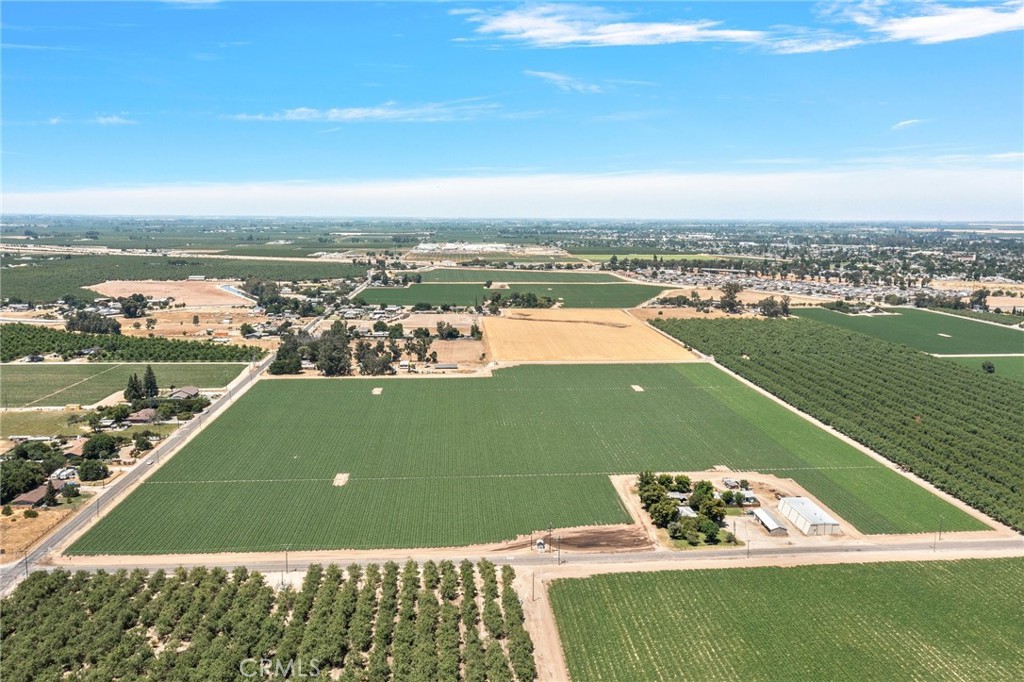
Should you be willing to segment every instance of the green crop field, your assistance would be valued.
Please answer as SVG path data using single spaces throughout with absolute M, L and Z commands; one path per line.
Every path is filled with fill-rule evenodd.
M 968 357 L 946 358 L 945 360 L 956 363 L 975 369 L 979 372 L 983 372 L 982 364 L 987 361 L 992 362 L 996 370 L 993 374 L 985 376 L 1000 376 L 1024 382 L 1024 357 Z
M 607 474 L 655 470 L 702 470 L 721 463 L 737 470 L 758 470 L 794 478 L 858 529 L 871 533 L 935 531 L 942 515 L 944 529 L 984 529 L 982 524 L 708 364 L 677 365 L 527 366 L 498 371 L 491 379 L 436 379 L 262 380 L 73 546 L 75 554 L 194 552 L 275 550 L 289 543 L 294 549 L 453 546 L 502 540 L 543 528 L 629 522 Z M 342 488 L 331 484 L 339 472 L 352 476 Z
M 68 295 L 89 299 L 99 296 L 96 292 L 79 288 L 111 280 L 184 280 L 191 275 L 204 275 L 210 278 L 227 278 L 242 279 L 253 276 L 280 281 L 290 281 L 304 279 L 335 279 L 366 275 L 366 267 L 353 265 L 312 260 L 308 263 L 289 261 L 251 260 L 237 259 L 171 258 L 159 256 L 81 256 L 49 260 L 39 260 L 25 267 L 4 268 L 2 272 L 5 297 L 37 302 L 53 301 Z
M 1024 559 L 977 560 L 752 568 L 614 574 L 553 582 L 550 594 L 571 679 L 613 682 L 699 680 L 1018 680 L 1024 678 L 1024 602 L 1020 598 L 1024 577 Z
M 622 279 L 611 274 L 588 271 L 544 270 L 493 270 L 467 267 L 458 269 L 452 268 L 438 269 L 422 273 L 422 281 L 426 283 L 457 283 L 461 282 L 482 283 L 487 281 L 502 282 L 586 283 L 601 282 L 616 282 L 621 283 Z
M 0 403 L 4 407 L 24 407 L 61 406 L 69 404 L 92 404 L 125 387 L 129 376 L 134 373 L 142 377 L 147 365 L 128 363 L 116 364 L 98 363 L 78 364 L 37 363 L 0 366 Z M 161 388 L 192 385 L 202 388 L 215 388 L 227 386 L 247 365 L 236 363 L 153 363 L 153 368 Z
M 821 308 L 803 308 L 796 313 L 801 317 L 825 322 L 851 330 L 861 332 L 886 341 L 903 344 L 928 353 L 939 354 L 1024 353 L 1024 332 L 925 310 L 902 308 L 893 309 L 899 315 L 875 316 L 848 315 Z
M 619 283 L 566 284 L 562 283 L 540 284 L 510 284 L 509 289 L 485 289 L 479 284 L 415 284 L 405 288 L 368 288 L 359 295 L 370 304 L 413 305 L 417 303 L 427 303 L 435 306 L 445 304 L 466 306 L 482 303 L 495 292 L 507 295 L 510 291 L 532 292 L 539 296 L 546 296 L 562 302 L 564 307 L 575 308 L 613 308 L 632 307 L 659 294 L 665 287 Z

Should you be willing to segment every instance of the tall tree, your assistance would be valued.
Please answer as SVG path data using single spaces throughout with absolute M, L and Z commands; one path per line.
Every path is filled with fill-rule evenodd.
M 144 375 L 143 382 L 143 389 L 145 397 L 150 398 L 155 397 L 159 394 L 159 389 L 155 373 L 153 370 L 151 365 L 147 365 Z
M 144 395 L 142 384 L 137 374 L 133 373 L 128 379 L 127 386 L 123 394 L 125 400 L 132 402 L 142 399 Z

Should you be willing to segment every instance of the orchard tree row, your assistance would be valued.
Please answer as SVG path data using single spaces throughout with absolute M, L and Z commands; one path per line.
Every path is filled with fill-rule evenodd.
M 275 677 L 311 677 L 373 682 L 467 681 L 480 682 L 526 682 L 536 677 L 532 641 L 523 626 L 523 608 L 511 584 L 515 572 L 505 565 L 499 575 L 495 565 L 485 560 L 475 566 L 470 562 L 414 563 L 340 567 L 310 565 L 300 589 L 275 589 L 260 575 L 239 567 L 230 573 L 220 568 L 180 568 L 172 573 L 122 570 L 116 573 L 35 572 L 4 602 L 0 639 L 4 651 L 0 672 L 5 682 L 51 679 L 227 681 L 262 675 L 261 667 Z
M 3 344 L 0 353 L 0 361 L 6 362 L 33 354 L 40 355 L 56 353 L 66 358 L 74 357 L 88 350 L 91 361 L 150 362 L 208 361 L 213 362 L 248 362 L 257 360 L 266 353 L 257 347 L 152 338 L 132 337 L 110 334 L 75 333 L 33 325 L 16 323 L 2 325 Z
M 812 320 L 732 320 L 655 320 L 653 325 L 706 353 L 731 370 L 1003 523 L 1024 531 L 1024 436 L 1019 427 L 1020 411 L 1024 401 L 1024 385 L 1011 379 L 980 373 L 973 369 L 932 357 L 909 348 Z

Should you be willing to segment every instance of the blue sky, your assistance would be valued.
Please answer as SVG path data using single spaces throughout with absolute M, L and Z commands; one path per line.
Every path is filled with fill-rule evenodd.
M 1021 220 L 1024 209 L 1024 11 L 1020 2 L 891 3 L 873 0 L 863 2 L 533 3 L 95 3 L 5 2 L 2 16 L 3 193 L 5 212 L 166 213 L 471 216 Z

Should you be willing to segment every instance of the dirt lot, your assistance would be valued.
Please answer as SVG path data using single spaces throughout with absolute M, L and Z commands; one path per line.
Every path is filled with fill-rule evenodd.
M 493 360 L 503 362 L 672 362 L 696 360 L 697 356 L 673 341 L 661 335 L 638 319 L 621 310 L 613 309 L 544 309 L 540 310 L 506 310 L 501 317 L 482 317 L 485 339 L 490 346 Z
M 238 280 L 174 281 L 133 280 L 117 280 L 86 287 L 107 297 L 125 297 L 138 292 L 149 298 L 160 299 L 171 297 L 177 305 L 183 303 L 189 306 L 225 306 L 252 305 L 250 300 L 221 289 L 222 285 L 239 285 Z
M 777 301 L 784 295 L 789 295 L 792 305 L 817 305 L 833 300 L 829 298 L 776 292 L 767 292 L 751 290 L 743 290 L 737 296 L 738 300 L 745 304 L 754 304 L 767 297 L 774 295 Z M 681 289 L 671 289 L 663 291 L 660 296 L 669 296 L 682 294 L 687 295 L 696 290 L 702 299 L 713 298 L 718 301 L 722 296 L 722 292 L 719 288 L 696 287 L 686 288 Z
M 754 317 L 754 314 L 731 315 L 719 309 L 712 309 L 705 313 L 698 311 L 694 308 L 678 307 L 645 307 L 630 309 L 630 314 L 644 321 L 660 318 L 665 319 L 669 318 L 686 319 L 708 319 L 744 317 L 749 318 Z
M 38 518 L 24 518 L 24 508 L 14 508 L 14 513 L 10 516 L 0 516 L 0 546 L 3 550 L 2 561 L 9 561 L 16 557 L 34 544 L 53 528 L 79 508 L 84 501 L 85 494 L 74 504 L 62 504 L 53 509 L 38 509 Z
M 227 338 L 230 344 L 253 345 L 264 348 L 276 348 L 278 339 L 245 340 L 239 329 L 243 323 L 255 324 L 268 320 L 266 316 L 256 315 L 246 308 L 234 308 L 207 306 L 190 310 L 163 310 L 151 311 L 146 318 L 131 320 L 119 318 L 123 335 L 147 337 L 152 334 L 158 337 L 182 340 L 196 340 L 207 341 L 217 338 Z M 156 326 L 152 329 L 145 328 L 147 319 L 156 319 Z M 193 319 L 197 314 L 199 318 L 199 325 L 194 324 Z M 136 321 L 140 324 L 139 330 L 132 327 Z M 213 334 L 208 334 L 206 330 L 212 330 Z
M 466 365 L 481 365 L 491 360 L 486 344 L 482 341 L 477 341 L 469 339 L 460 339 L 447 341 L 435 340 L 430 347 L 430 351 L 437 351 L 438 363 L 457 363 L 461 366 Z
M 960 280 L 934 280 L 928 285 L 936 289 L 945 290 L 956 290 L 973 291 L 977 289 L 984 288 L 991 290 L 1014 291 L 1024 294 L 1024 284 L 1018 283 L 1006 283 L 984 282 Z
M 454 313 L 437 314 L 427 313 L 412 313 L 399 321 L 407 332 L 421 327 L 429 329 L 432 333 L 436 331 L 437 324 L 443 321 L 452 325 L 464 334 L 468 334 L 472 325 L 478 322 L 478 316 L 474 314 Z

